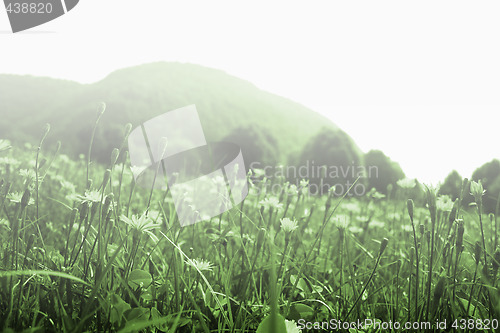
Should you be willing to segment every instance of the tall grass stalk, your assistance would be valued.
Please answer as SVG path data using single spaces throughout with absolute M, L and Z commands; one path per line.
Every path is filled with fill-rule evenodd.
M 476 283 L 478 269 L 482 250 L 481 246 L 479 242 L 476 242 L 474 251 L 475 265 L 475 270 L 470 293 L 468 301 L 468 307 L 467 305 L 466 315 L 469 316 L 469 312 L 473 294 L 474 294 L 474 287 Z
M 308 262 L 311 255 L 314 250 L 317 243 L 326 226 L 340 205 L 357 183 L 361 177 L 358 177 L 351 186 L 341 198 L 336 205 L 332 211 L 327 219 L 325 219 L 320 229 L 317 233 L 314 241 L 307 253 L 305 258 L 302 263 L 299 269 L 296 280 L 291 289 L 290 295 L 294 295 L 294 294 L 303 271 L 305 267 Z M 290 302 L 289 302 L 285 313 L 288 313 L 290 306 Z
M 436 195 L 433 189 L 427 188 L 427 202 L 429 210 L 431 217 L 431 234 L 430 255 L 428 267 L 429 269 L 427 285 L 427 298 L 426 315 L 425 317 L 428 322 L 429 319 L 429 315 L 431 299 L 431 289 L 433 273 L 434 246 L 435 239 L 436 217 L 437 210 L 436 201 Z
M 88 150 L 87 154 L 86 175 L 86 188 L 90 190 L 90 174 L 89 176 L 91 161 L 91 154 L 94 140 L 97 127 L 100 120 L 102 116 L 106 109 L 106 105 L 105 103 L 101 103 L 98 109 L 97 119 L 96 120 L 94 124 L 91 136 Z
M 37 148 L 37 151 L 35 163 L 35 182 L 36 204 L 36 220 L 38 224 L 39 218 L 39 157 L 40 153 L 43 143 L 47 136 L 50 131 L 50 126 L 51 125 L 47 124 L 43 135 L 41 139 Z
M 412 199 L 408 199 L 407 203 L 407 207 L 412 227 L 414 239 L 414 243 L 415 255 L 416 264 L 415 287 L 415 305 L 414 309 L 415 313 L 415 321 L 419 320 L 418 319 L 418 315 L 419 311 L 418 312 L 419 290 L 419 276 L 420 270 L 419 265 L 420 259 L 419 261 L 418 242 L 414 221 L 414 203 Z
M 365 292 L 371 282 L 380 262 L 382 256 L 388 244 L 388 239 L 384 238 L 381 243 L 378 255 L 376 260 L 375 265 L 371 273 L 362 290 L 353 304 L 345 317 L 343 321 L 345 321 L 349 320 L 351 314 L 353 310 L 354 310 L 362 296 Z

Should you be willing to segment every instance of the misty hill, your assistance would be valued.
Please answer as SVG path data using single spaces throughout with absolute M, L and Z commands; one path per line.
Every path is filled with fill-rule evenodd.
M 52 127 L 48 142 L 62 141 L 63 151 L 73 156 L 86 152 L 99 103 L 106 102 L 107 109 L 102 118 L 97 132 L 94 151 L 100 161 L 108 161 L 110 151 L 121 143 L 125 124 L 130 122 L 134 127 L 151 118 L 177 108 L 192 104 L 196 105 L 208 142 L 229 138 L 244 145 L 265 150 L 262 156 L 256 157 L 264 162 L 285 162 L 289 156 L 300 152 L 308 141 L 324 127 L 337 131 L 337 127 L 326 118 L 299 104 L 264 91 L 248 82 L 229 75 L 222 71 L 191 64 L 159 62 L 123 69 L 112 73 L 101 81 L 91 84 L 81 84 L 69 81 L 28 76 L 0 75 L 0 136 L 19 143 L 38 141 L 46 122 Z M 259 133 L 255 135 L 243 135 L 248 132 Z

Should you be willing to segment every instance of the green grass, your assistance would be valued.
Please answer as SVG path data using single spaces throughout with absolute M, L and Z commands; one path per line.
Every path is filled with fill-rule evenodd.
M 251 191 L 242 204 L 211 220 L 181 228 L 176 218 L 172 200 L 168 193 L 136 187 L 127 164 L 117 164 L 116 150 L 107 165 L 98 165 L 84 157 L 75 161 L 43 145 L 43 139 L 38 147 L 12 147 L 0 141 L 0 328 L 7 332 L 71 332 L 94 331 L 125 332 L 253 332 L 278 332 L 291 327 L 301 319 L 313 322 L 377 319 L 384 321 L 447 321 L 450 326 L 455 319 L 496 319 L 500 308 L 497 276 L 500 254 L 496 251 L 495 217 L 482 216 L 481 195 L 476 193 L 476 207 L 463 208 L 458 201 L 453 206 L 429 188 L 426 202 L 407 202 L 405 188 L 394 188 L 390 200 L 373 191 L 363 197 L 308 196 L 305 181 L 299 189 L 279 179 L 270 180 L 254 174 L 249 179 Z M 279 183 L 280 193 L 265 193 L 267 182 Z M 470 191 L 468 182 L 464 182 L 461 201 Z M 120 156 L 126 156 L 126 150 L 120 149 Z

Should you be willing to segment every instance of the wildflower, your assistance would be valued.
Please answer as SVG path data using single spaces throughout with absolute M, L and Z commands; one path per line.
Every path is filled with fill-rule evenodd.
M 364 231 L 362 228 L 355 226 L 351 226 L 349 229 L 350 232 L 354 234 L 361 233 Z
M 281 221 L 281 226 L 282 230 L 286 233 L 290 233 L 296 230 L 298 227 L 297 221 L 294 219 L 292 220 L 288 218 L 282 218 Z
M 312 235 L 315 231 L 314 229 L 310 228 L 306 228 L 304 231 L 304 233 L 308 235 Z
M 265 175 L 265 170 L 263 169 L 252 169 L 253 175 L 256 177 L 264 177 Z
M 335 220 L 335 224 L 337 228 L 343 230 L 347 229 L 349 222 L 347 216 L 343 215 L 341 215 Z
M 265 208 L 269 209 L 273 209 L 280 210 L 282 207 L 283 206 L 276 197 L 268 197 L 270 198 L 266 198 L 260 201 L 259 204 Z
M 186 261 L 186 264 L 200 271 L 212 271 L 213 267 L 213 265 L 208 261 L 206 261 L 202 259 L 188 259 L 188 261 Z
M 9 157 L 4 157 L 0 158 L 0 165 L 10 165 L 14 167 L 15 167 L 22 163 L 21 162 L 13 158 Z
M 383 194 L 377 191 L 375 191 L 371 194 L 371 198 L 375 200 L 385 199 L 383 198 L 387 197 Z
M 85 192 L 85 195 L 82 196 L 80 195 L 75 196 L 81 201 L 84 202 L 96 203 L 101 201 L 102 196 L 100 192 L 95 190 L 90 190 Z
M 76 186 L 72 183 L 68 181 L 64 180 L 60 180 L 60 185 L 61 183 L 62 188 L 66 189 L 69 193 L 74 194 L 76 190 Z
M 136 179 L 143 171 L 147 169 L 147 167 L 145 166 L 138 166 L 134 165 L 129 168 Z
M 8 220 L 4 219 L 0 219 L 0 227 L 5 227 L 6 229 L 10 229 L 10 225 Z
M 148 214 L 148 216 L 154 221 L 156 221 L 160 218 L 161 214 L 159 211 L 155 210 L 150 210 Z
M 159 228 L 160 224 L 155 223 L 151 218 L 144 214 L 139 217 L 138 215 L 134 215 L 130 218 L 123 215 L 119 218 L 128 225 L 134 230 L 141 233 L 145 233 L 149 235 L 155 242 L 158 242 L 158 238 L 152 233 L 152 230 Z
M 478 203 L 482 198 L 486 191 L 485 191 L 481 182 L 482 181 L 474 182 L 476 181 L 472 181 L 470 185 L 471 196 L 472 194 Z
M 291 184 L 288 189 L 287 192 L 288 195 L 290 196 L 294 196 L 298 194 L 298 190 L 296 185 L 295 184 Z
M 14 203 L 22 203 L 23 199 L 24 193 L 18 192 L 12 192 L 14 193 L 10 193 L 7 195 L 7 199 Z M 33 205 L 34 203 L 34 199 L 30 197 L 26 204 L 29 205 Z
M 119 174 L 123 171 L 123 172 L 130 171 L 130 169 L 129 168 L 125 168 L 123 164 L 124 163 L 117 163 L 119 164 L 115 164 L 115 166 L 113 170 L 115 172 Z
M 391 212 L 393 213 L 388 213 L 387 216 L 390 220 L 398 220 L 402 217 L 401 216 L 398 212 Z
M 330 196 L 332 196 L 336 194 L 336 186 L 334 185 L 335 186 L 331 186 L 328 190 L 329 197 Z
M 453 207 L 454 203 L 448 195 L 442 195 L 438 197 L 436 202 L 437 208 L 438 210 L 443 211 L 451 211 Z
M 300 191 L 302 195 L 307 195 L 309 190 L 309 180 L 302 179 L 299 184 Z
M 36 175 L 35 171 L 31 169 L 23 169 L 19 170 L 19 175 L 24 178 L 28 179 L 33 180 L 35 179 Z
M 376 220 L 374 220 L 370 222 L 370 227 L 373 228 L 380 228 L 382 229 L 386 227 L 386 224 L 383 222 Z
M 210 192 L 212 192 L 214 194 L 221 194 L 227 191 L 227 185 L 224 177 L 222 176 L 216 176 L 211 179 L 211 182 L 215 185 L 210 187 Z
M 244 244 L 248 244 L 246 243 L 253 244 L 254 242 L 254 241 L 249 234 L 246 233 L 240 236 L 238 234 L 237 237 L 239 236 Z
M 4 139 L 1 139 L 0 142 L 0 152 L 5 151 L 11 148 L 11 145 L 9 141 Z
M 416 181 L 415 179 L 405 178 L 397 181 L 397 185 L 404 189 L 413 189 L 416 185 Z
M 65 154 L 60 154 L 58 157 L 58 158 L 62 163 L 67 164 L 71 162 L 71 159 Z
M 291 320 L 291 321 L 285 319 L 286 332 L 289 333 L 300 333 L 302 332 L 298 327 L 295 321 Z
M 410 225 L 404 224 L 406 225 L 402 225 L 401 228 L 403 231 L 408 232 L 412 232 L 413 230 L 412 226 Z

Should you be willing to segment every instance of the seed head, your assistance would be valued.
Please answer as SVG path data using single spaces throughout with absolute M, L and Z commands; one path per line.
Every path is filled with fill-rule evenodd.
M 110 207 L 113 200 L 113 194 L 111 193 L 105 197 L 103 206 L 102 211 L 102 218 L 104 219 L 106 216 L 108 212 Z
M 256 248 L 257 251 L 260 251 L 261 246 L 262 247 L 266 233 L 266 230 L 262 228 L 259 231 L 257 239 Z
M 119 157 L 120 151 L 118 148 L 114 148 L 111 155 L 111 166 L 114 166 L 117 161 L 118 157 Z
M 431 217 L 431 221 L 434 226 L 436 222 L 437 209 L 436 196 L 435 190 L 428 187 L 427 190 L 427 202 L 429 210 Z
M 28 188 L 24 192 L 24 193 L 21 200 L 21 209 L 23 209 L 29 205 L 30 203 L 31 194 Z
M 127 123 L 125 127 L 125 137 L 129 137 L 128 136 L 130 133 L 132 129 L 132 125 L 131 123 Z
M 97 116 L 100 117 L 101 117 L 104 112 L 105 112 L 106 108 L 106 104 L 103 102 L 102 102 L 99 104 Z
M 447 259 L 449 249 L 450 247 L 450 243 L 447 241 L 443 250 L 443 261 L 446 262 L 446 257 Z
M 44 137 L 47 136 L 50 131 L 51 127 L 49 123 L 47 123 L 45 127 L 44 136 Z
M 21 204 L 26 193 L 21 194 L 20 192 L 12 192 L 7 195 L 7 199 L 14 203 L 19 204 Z M 30 205 L 34 203 L 34 201 L 31 197 L 28 202 L 28 205 Z M 8 188 L 5 189 L 8 190 Z
M 387 185 L 387 191 L 389 198 L 393 190 L 393 184 L 389 183 L 391 184 Z
M 407 207 L 410 218 L 413 223 L 414 211 L 414 203 L 412 199 L 408 199 L 407 203 Z
M 464 222 L 462 221 L 460 221 L 457 230 L 457 238 L 456 243 L 457 251 L 461 251 L 463 244 L 464 226 Z
M 438 304 L 444 293 L 445 283 L 445 278 L 443 277 L 441 277 L 436 286 L 434 292 L 434 304 Z
M 81 203 L 80 210 L 80 221 L 83 221 L 86 217 L 88 213 L 89 209 L 89 201 L 84 201 Z
M 479 241 L 478 241 L 475 243 L 474 254 L 476 265 L 478 265 L 479 264 L 482 251 L 482 247 Z
M 379 255 L 382 255 L 386 248 L 388 244 L 389 240 L 386 238 L 384 238 L 381 243 L 380 248 Z
M 106 186 L 109 181 L 109 180 L 111 176 L 111 171 L 110 169 L 106 169 L 106 170 L 103 177 L 103 186 Z
M 449 215 L 448 220 L 449 224 L 451 225 L 456 220 L 457 216 L 458 206 L 459 200 L 456 200 L 454 203 L 453 207 Z
M 494 259 L 492 263 L 492 265 L 494 272 L 497 272 L 499 267 L 500 267 L 500 251 L 497 250 L 494 255 Z
M 72 213 L 70 219 L 71 226 L 74 223 L 79 213 L 79 212 L 78 208 L 74 207 L 76 208 L 73 208 Z

